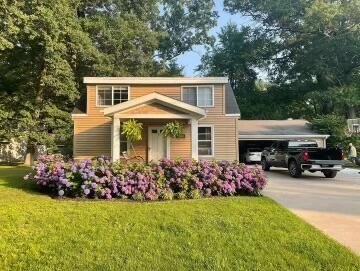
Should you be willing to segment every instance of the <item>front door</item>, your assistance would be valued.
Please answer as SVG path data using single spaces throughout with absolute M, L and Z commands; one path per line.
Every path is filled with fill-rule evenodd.
M 153 160 L 157 162 L 159 160 L 167 157 L 167 144 L 166 139 L 162 134 L 162 127 L 149 127 L 148 134 L 148 151 L 149 161 Z

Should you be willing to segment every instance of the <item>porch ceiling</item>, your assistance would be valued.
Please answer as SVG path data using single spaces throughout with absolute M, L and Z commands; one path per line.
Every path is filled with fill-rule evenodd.
M 123 117 L 146 118 L 196 118 L 198 119 L 206 115 L 206 113 L 204 109 L 179 101 L 158 93 L 152 93 L 147 95 L 112 106 L 104 109 L 104 115 L 107 116 Z M 153 107 L 148 105 L 159 105 L 162 107 L 160 111 Z M 151 109 L 146 112 L 138 109 L 140 108 L 144 108 Z

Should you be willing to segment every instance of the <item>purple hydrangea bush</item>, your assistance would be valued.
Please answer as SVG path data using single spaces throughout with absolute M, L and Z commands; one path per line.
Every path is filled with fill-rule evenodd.
M 102 199 L 123 198 L 152 201 L 160 199 L 169 200 L 175 197 L 179 199 L 216 196 L 247 195 L 259 195 L 266 184 L 266 179 L 263 171 L 257 167 L 249 167 L 238 162 L 216 161 L 172 160 L 165 159 L 155 163 L 141 165 L 137 164 L 124 165 L 118 162 L 113 162 L 108 158 L 102 156 L 94 159 L 79 162 L 75 161 L 66 161 L 60 156 L 49 155 L 40 158 L 31 174 L 26 175 L 23 179 L 31 181 L 44 188 L 53 195 L 64 197 L 102 198 Z

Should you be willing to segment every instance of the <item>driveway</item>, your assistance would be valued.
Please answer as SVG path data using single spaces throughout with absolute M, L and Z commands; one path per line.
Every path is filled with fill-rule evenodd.
M 285 169 L 279 169 L 275 168 L 265 174 L 268 176 L 268 185 L 264 192 L 265 195 L 270 197 L 297 215 L 324 232 L 329 236 L 351 249 L 360 255 L 360 177 L 359 170 L 350 169 L 346 169 L 338 173 L 337 177 L 333 179 L 327 179 L 323 177 L 321 173 L 305 173 L 302 178 L 297 179 L 291 178 Z

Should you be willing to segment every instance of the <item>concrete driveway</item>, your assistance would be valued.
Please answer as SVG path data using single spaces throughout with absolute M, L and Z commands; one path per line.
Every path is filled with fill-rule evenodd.
M 270 197 L 306 221 L 324 232 L 329 236 L 351 249 L 355 252 L 360 255 L 360 177 L 359 170 L 346 169 L 338 173 L 337 177 L 333 179 L 325 179 L 321 173 L 305 173 L 302 178 L 297 179 L 291 178 L 285 169 L 272 168 L 271 171 L 266 173 L 268 177 L 268 185 L 264 192 L 265 195 Z

